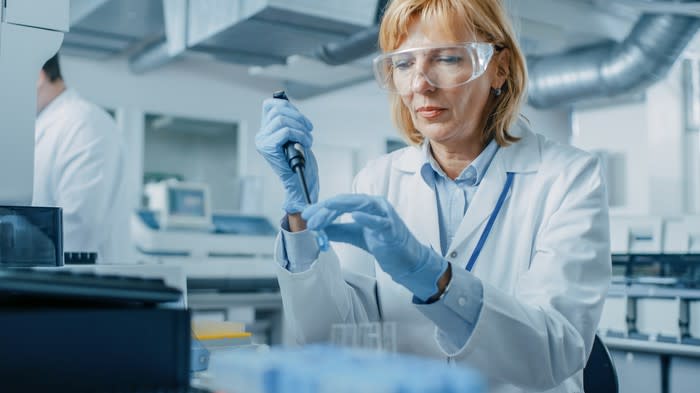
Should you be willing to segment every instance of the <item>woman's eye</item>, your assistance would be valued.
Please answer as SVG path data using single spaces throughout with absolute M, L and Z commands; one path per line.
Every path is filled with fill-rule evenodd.
M 438 56 L 436 59 L 437 62 L 441 64 L 452 65 L 461 63 L 462 59 L 461 57 L 457 56 Z
M 397 69 L 398 70 L 404 70 L 408 69 L 411 65 L 413 61 L 407 60 L 395 60 L 393 63 L 393 68 Z

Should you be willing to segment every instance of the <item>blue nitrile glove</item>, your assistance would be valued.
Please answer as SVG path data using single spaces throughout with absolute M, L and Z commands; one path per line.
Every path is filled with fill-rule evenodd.
M 303 146 L 305 159 L 305 177 L 312 202 L 317 201 L 319 192 L 318 169 L 314 155 L 311 151 L 312 141 L 311 131 L 314 125 L 288 101 L 280 99 L 268 99 L 263 102 L 261 128 L 256 137 L 256 149 L 264 157 L 281 180 L 285 190 L 285 198 L 283 209 L 288 213 L 299 213 L 307 206 L 298 176 L 291 170 L 283 150 L 283 145 L 290 141 L 297 142 Z
M 383 270 L 389 274 L 393 280 L 407 288 L 420 299 L 425 301 L 438 292 L 437 282 L 447 268 L 448 262 L 429 247 L 422 244 L 415 238 L 386 198 L 359 194 L 337 196 L 308 207 L 303 211 L 302 216 L 307 222 L 308 228 L 312 230 L 325 230 L 330 240 L 346 242 L 364 249 L 374 256 Z M 344 213 L 350 213 L 355 223 L 345 224 L 332 224 L 334 220 Z

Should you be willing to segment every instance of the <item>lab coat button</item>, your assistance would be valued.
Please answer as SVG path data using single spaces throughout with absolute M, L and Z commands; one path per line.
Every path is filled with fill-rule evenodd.
M 459 306 L 464 307 L 466 304 L 466 299 L 464 297 L 460 297 L 458 300 L 458 302 Z
M 450 253 L 450 257 L 452 258 L 456 258 L 458 255 L 459 254 L 455 251 L 454 251 Z

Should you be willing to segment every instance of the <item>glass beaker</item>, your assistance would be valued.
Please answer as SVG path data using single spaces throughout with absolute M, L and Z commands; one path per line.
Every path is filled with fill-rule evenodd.
M 387 352 L 396 352 L 397 348 L 397 326 L 396 322 L 370 322 L 357 324 L 353 323 L 343 324 L 333 324 L 331 327 L 331 345 L 353 348 L 359 348 Z

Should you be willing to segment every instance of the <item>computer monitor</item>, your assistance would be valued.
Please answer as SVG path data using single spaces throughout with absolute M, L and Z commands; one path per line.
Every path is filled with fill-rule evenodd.
M 53 207 L 1 206 L 0 207 L 0 267 L 26 267 L 49 266 L 60 266 L 64 264 L 62 218 L 61 208 Z
M 212 229 L 212 221 L 211 207 L 209 187 L 205 184 L 180 182 L 174 180 L 168 180 L 163 182 L 147 184 L 145 188 L 149 200 L 148 204 L 150 209 L 158 212 L 158 218 L 161 229 L 181 228 L 186 229 Z

